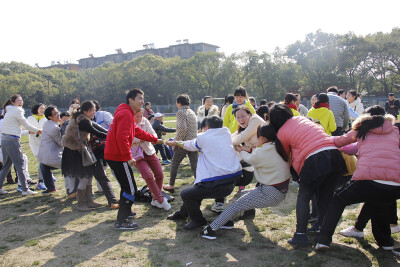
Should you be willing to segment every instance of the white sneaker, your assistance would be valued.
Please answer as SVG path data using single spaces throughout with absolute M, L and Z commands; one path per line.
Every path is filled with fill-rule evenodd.
M 0 189 L 0 195 L 4 195 L 8 194 L 8 191 L 3 190 L 5 189 Z
M 325 251 L 329 249 L 329 246 L 319 243 L 317 243 L 315 247 L 315 250 L 318 251 Z
M 364 233 L 362 232 L 358 232 L 356 231 L 354 226 L 352 226 L 348 228 L 340 231 L 340 234 L 347 237 L 364 238 Z
M 159 206 L 157 205 L 160 205 L 157 200 L 153 199 L 152 198 L 151 204 L 152 206 L 157 207 Z
M 37 194 L 38 193 L 29 189 L 26 191 L 22 192 L 22 196 L 25 196 Z
M 395 248 L 392 246 L 381 246 L 382 249 L 386 251 L 391 251 Z
M 397 233 L 400 232 L 400 226 L 398 225 L 394 225 L 396 226 L 390 227 L 391 229 L 391 234 Z
M 160 206 L 157 207 L 162 208 L 166 211 L 169 211 L 171 208 L 171 206 L 168 202 L 167 198 L 164 197 L 164 199 L 162 203 L 160 204 L 157 202 L 159 205 Z

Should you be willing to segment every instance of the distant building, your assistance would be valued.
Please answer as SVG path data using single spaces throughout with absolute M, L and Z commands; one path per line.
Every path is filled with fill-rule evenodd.
M 77 71 L 79 70 L 79 64 L 65 63 L 67 64 L 59 64 L 61 63 L 55 64 L 54 63 L 50 66 L 40 68 L 43 69 L 47 69 L 56 68 L 68 70 Z
M 205 43 L 197 43 L 191 44 L 184 40 L 184 43 L 181 43 L 164 48 L 154 48 L 154 44 L 145 45 L 143 50 L 139 50 L 132 52 L 123 53 L 121 49 L 117 49 L 118 54 L 113 54 L 100 57 L 93 57 L 93 55 L 89 55 L 92 57 L 84 58 L 79 60 L 79 67 L 82 69 L 88 69 L 97 67 L 107 62 L 121 63 L 142 56 L 146 54 L 151 54 L 163 57 L 164 58 L 169 58 L 178 56 L 183 59 L 187 59 L 193 56 L 198 52 L 217 52 L 219 47 L 217 46 Z

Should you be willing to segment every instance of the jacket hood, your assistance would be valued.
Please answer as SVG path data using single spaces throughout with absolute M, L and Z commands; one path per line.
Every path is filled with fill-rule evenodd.
M 133 114 L 134 114 L 133 110 L 132 109 L 128 104 L 123 103 L 119 105 L 116 110 L 114 116 L 118 113 L 121 112 L 129 112 Z
M 384 124 L 380 127 L 375 128 L 368 131 L 374 134 L 381 134 L 379 135 L 389 134 L 395 130 L 395 126 L 393 125 L 395 121 L 395 119 L 392 115 L 388 114 L 387 113 L 384 117 L 385 119 Z M 354 121 L 353 125 L 353 129 L 367 119 L 371 117 L 369 114 L 363 114 Z

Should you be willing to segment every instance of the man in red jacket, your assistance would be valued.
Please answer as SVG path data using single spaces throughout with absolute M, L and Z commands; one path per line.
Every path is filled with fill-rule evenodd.
M 140 110 L 144 102 L 144 94 L 142 90 L 135 88 L 127 92 L 126 99 L 127 104 L 120 104 L 115 112 L 113 121 L 108 131 L 104 153 L 104 157 L 112 170 L 121 187 L 120 200 L 120 206 L 116 220 L 114 225 L 115 229 L 130 230 L 136 229 L 139 226 L 135 223 L 127 221 L 132 214 L 131 209 L 134 199 L 134 195 L 137 190 L 137 188 L 131 167 L 137 163 L 132 157 L 131 152 L 132 141 L 135 137 L 142 140 L 152 142 L 160 145 L 163 141 L 135 126 L 134 114 Z

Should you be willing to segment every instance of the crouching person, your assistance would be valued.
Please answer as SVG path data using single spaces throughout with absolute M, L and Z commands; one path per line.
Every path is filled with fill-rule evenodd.
M 241 197 L 221 213 L 218 218 L 200 232 L 201 237 L 211 240 L 216 239 L 216 231 L 220 229 L 232 229 L 234 225 L 232 220 L 238 213 L 256 208 L 261 208 L 275 206 L 285 199 L 288 188 L 290 173 L 288 159 L 279 141 L 276 137 L 276 133 L 272 125 L 260 125 L 257 130 L 258 146 L 251 154 L 247 153 L 251 150 L 246 146 L 238 147 L 237 149 L 244 161 L 250 164 L 254 167 L 254 173 L 259 185 Z
M 216 116 L 207 117 L 203 123 L 205 132 L 201 134 L 195 139 L 186 141 L 182 144 L 179 142 L 167 142 L 171 145 L 178 145 L 189 151 L 200 151 L 196 173 L 196 179 L 192 187 L 182 190 L 181 197 L 184 203 L 179 210 L 173 214 L 169 215 L 167 219 L 174 220 L 185 219 L 190 216 L 190 222 L 184 225 L 184 229 L 191 230 L 206 225 L 207 221 L 203 216 L 200 207 L 203 199 L 209 199 L 222 198 L 230 195 L 234 188 L 236 180 L 240 178 L 242 172 L 239 159 L 236 154 L 234 149 L 230 132 L 226 127 L 222 128 L 223 124 L 223 120 Z
M 61 144 L 62 137 L 61 134 L 61 129 L 59 125 L 60 118 L 60 114 L 55 106 L 50 106 L 46 108 L 44 113 L 47 120 L 44 124 L 43 127 L 41 140 L 38 153 L 38 159 L 40 163 L 40 169 L 43 175 L 44 182 L 47 189 L 42 192 L 44 194 L 48 194 L 56 191 L 53 179 L 52 170 L 61 168 L 62 157 L 63 147 Z

